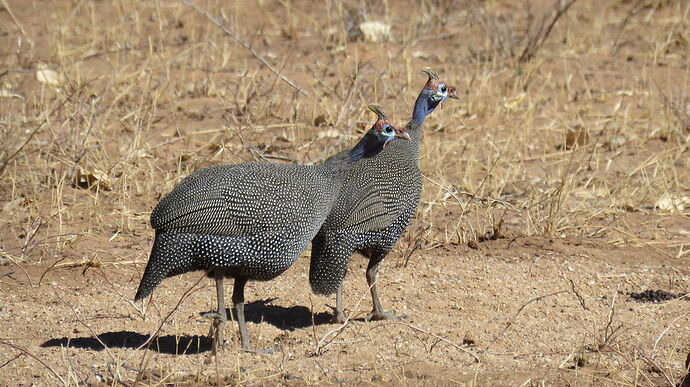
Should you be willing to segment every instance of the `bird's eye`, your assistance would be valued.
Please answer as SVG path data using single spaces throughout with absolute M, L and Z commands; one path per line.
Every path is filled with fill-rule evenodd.
M 385 125 L 384 124 L 383 129 L 384 132 L 389 134 L 393 132 L 393 127 L 392 129 L 391 125 Z
M 443 84 L 442 83 L 439 87 L 439 90 L 443 93 L 447 92 L 447 87 Z

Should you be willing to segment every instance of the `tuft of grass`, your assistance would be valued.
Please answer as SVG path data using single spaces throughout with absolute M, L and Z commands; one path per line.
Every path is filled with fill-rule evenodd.
M 154 204 L 185 176 L 207 165 L 255 160 L 313 163 L 347 147 L 372 122 L 365 105 L 378 102 L 400 124 L 409 118 L 414 100 L 425 79 L 418 69 L 428 65 L 461 91 L 461 101 L 448 101 L 428 118 L 420 164 L 426 180 L 416 218 L 395 252 L 399 272 L 410 273 L 437 248 L 523 237 L 580 238 L 618 246 L 645 247 L 673 259 L 688 259 L 687 219 L 690 214 L 690 89 L 690 5 L 684 1 L 534 1 L 530 3 L 426 0 L 420 2 L 332 1 L 309 3 L 287 0 L 250 2 L 196 1 L 225 31 L 180 1 L 26 2 L 3 0 L 0 59 L 0 263 L 27 278 L 31 286 L 42 287 L 47 273 L 68 268 L 108 268 L 124 278 L 104 279 L 122 302 L 140 272 L 152 237 L 147 221 Z M 200 363 L 197 371 L 173 369 L 159 355 L 122 362 L 120 357 L 100 381 L 90 369 L 70 363 L 83 354 L 68 348 L 45 364 L 45 384 L 126 383 L 271 383 L 298 372 L 306 383 L 340 382 L 341 370 L 314 361 L 315 374 L 291 369 L 278 360 L 263 369 L 238 356 L 233 370 L 225 372 Z M 611 319 L 596 315 L 599 329 L 591 332 L 591 348 L 567 348 L 574 353 L 586 352 L 598 370 L 572 370 L 599 382 L 650 385 L 676 380 L 682 374 L 676 354 L 685 343 L 665 341 L 662 348 L 630 344 L 611 307 Z M 385 349 L 381 331 L 394 338 L 396 352 L 412 351 L 411 336 L 386 326 L 353 329 Z M 457 349 L 458 343 L 424 328 L 412 329 L 428 355 L 441 353 L 440 342 Z M 383 358 L 380 383 L 415 383 L 401 364 Z M 369 42 L 358 28 L 366 20 L 392 26 L 386 41 Z M 27 359 L 37 355 L 29 348 L 7 345 Z M 139 320 L 142 312 L 133 305 L 122 304 Z M 168 319 L 161 306 L 159 331 Z M 179 319 L 165 326 L 173 331 Z

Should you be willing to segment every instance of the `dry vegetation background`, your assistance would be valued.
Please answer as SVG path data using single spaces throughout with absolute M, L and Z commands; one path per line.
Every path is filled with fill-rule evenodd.
M 635 303 L 627 293 L 656 288 L 679 294 L 690 292 L 690 2 L 669 0 L 535 1 L 243 1 L 197 0 L 196 4 L 218 19 L 231 36 L 188 5 L 175 1 L 100 0 L 94 1 L 1 0 L 0 5 L 0 237 L 0 384 L 289 384 L 644 385 L 672 385 L 681 381 L 690 344 L 690 304 L 687 297 L 661 303 Z M 459 88 L 461 101 L 448 101 L 426 121 L 421 166 L 426 179 L 417 219 L 384 264 L 379 279 L 384 305 L 409 317 L 401 322 L 362 323 L 359 319 L 370 309 L 362 258 L 354 257 L 346 283 L 346 312 L 353 320 L 342 326 L 325 323 L 332 299 L 312 295 L 307 282 L 308 256 L 274 282 L 249 284 L 247 291 L 249 331 L 258 348 L 279 347 L 273 354 L 238 354 L 234 325 L 228 325 L 229 351 L 213 359 L 205 335 L 209 322 L 198 315 L 214 307 L 213 283 L 193 273 L 165 281 L 144 308 L 131 302 L 153 238 L 147 219 L 157 200 L 188 174 L 207 165 L 255 160 L 312 163 L 349 146 L 373 120 L 365 104 L 378 102 L 397 122 L 405 123 L 425 78 L 419 68 L 432 66 L 443 79 Z

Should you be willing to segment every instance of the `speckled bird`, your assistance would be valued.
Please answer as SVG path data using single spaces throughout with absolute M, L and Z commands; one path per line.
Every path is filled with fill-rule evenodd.
M 383 311 L 377 292 L 376 283 L 378 265 L 393 248 L 413 217 L 420 199 L 422 184 L 418 162 L 422 137 L 422 125 L 425 118 L 442 102 L 449 98 L 458 98 L 456 89 L 441 81 L 436 73 L 429 68 L 423 68 L 423 72 L 428 75 L 428 80 L 416 100 L 411 119 L 404 129 L 411 137 L 410 141 L 391 144 L 376 157 L 359 162 L 349 171 L 341 189 L 341 193 L 322 227 L 312 242 L 312 246 L 309 279 L 313 291 L 318 294 L 337 294 L 334 322 L 344 322 L 342 283 L 347 271 L 347 263 L 355 251 L 369 259 L 366 277 L 372 297 L 373 309 L 366 319 L 382 319 L 395 318 L 394 313 Z
M 204 270 L 215 279 L 218 305 L 214 333 L 214 350 L 222 347 L 224 325 L 227 318 L 224 300 L 223 278 L 234 277 L 233 308 L 239 327 L 242 349 L 249 350 L 251 346 L 244 319 L 244 288 L 248 280 L 272 280 L 289 268 L 315 235 L 333 206 L 344 178 L 357 161 L 375 156 L 397 137 L 409 140 L 409 135 L 388 121 L 379 107 L 370 104 L 371 109 L 378 115 L 378 120 L 351 150 L 338 154 L 315 166 L 275 164 L 266 162 L 250 162 L 204 168 L 183 179 L 169 194 L 160 201 L 151 214 L 151 225 L 155 230 L 155 241 L 142 279 L 135 297 L 137 301 L 149 295 L 163 279 L 191 271 Z

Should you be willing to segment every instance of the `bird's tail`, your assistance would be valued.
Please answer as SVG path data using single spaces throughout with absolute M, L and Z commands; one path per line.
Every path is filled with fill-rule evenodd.
M 162 246 L 165 242 L 158 231 L 156 231 L 155 239 L 149 259 L 143 276 L 140 282 L 138 289 L 134 298 L 135 301 L 141 300 L 151 294 L 157 285 L 158 286 L 168 275 L 168 268 L 165 263 L 169 260 L 161 255 Z
M 200 255 L 199 245 L 207 248 L 212 243 L 206 239 L 213 236 L 188 233 L 164 232 L 157 230 L 151 253 L 145 271 L 134 299 L 139 300 L 146 297 L 166 278 L 184 273 L 203 269 L 209 266 L 208 258 L 209 254 Z

